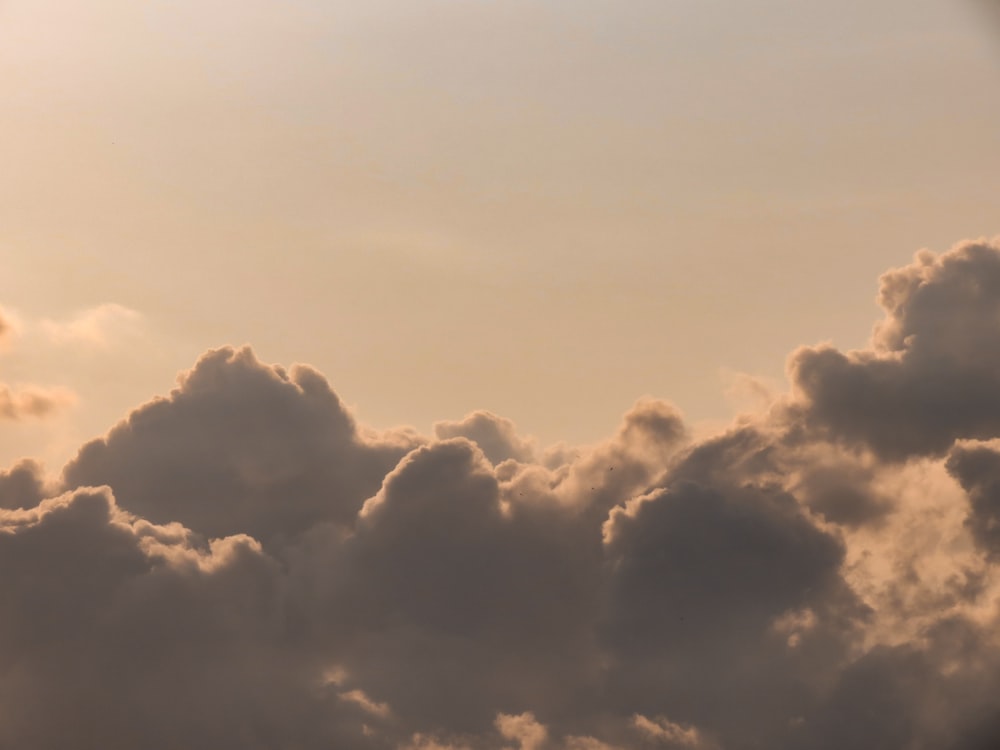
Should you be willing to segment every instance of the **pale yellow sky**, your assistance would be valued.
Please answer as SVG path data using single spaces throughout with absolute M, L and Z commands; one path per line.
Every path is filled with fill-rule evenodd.
M 646 393 L 674 400 L 694 421 L 726 418 L 724 369 L 780 378 L 786 353 L 799 344 L 833 339 L 841 347 L 861 346 L 877 314 L 873 301 L 878 274 L 925 246 L 941 251 L 962 238 L 997 234 L 997 176 L 1000 172 L 1000 34 L 969 4 L 945 0 L 867 2 L 609 1 L 242 2 L 9 0 L 0 6 L 0 305 L 19 316 L 21 332 L 0 360 L 0 381 L 71 387 L 78 402 L 61 417 L 2 425 L 0 460 L 39 454 L 58 464 L 81 439 L 102 431 L 130 407 L 172 386 L 172 377 L 210 346 L 250 342 L 264 360 L 315 364 L 370 425 L 429 424 L 483 407 L 503 414 L 543 440 L 590 441 L 606 434 L 633 400 Z

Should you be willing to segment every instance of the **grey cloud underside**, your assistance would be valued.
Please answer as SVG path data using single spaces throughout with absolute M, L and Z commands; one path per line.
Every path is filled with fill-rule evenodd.
M 1000 247 L 979 241 L 884 275 L 880 297 L 887 312 L 867 351 L 802 348 L 791 357 L 792 391 L 763 414 L 744 415 L 725 433 L 695 441 L 673 406 L 650 397 L 637 402 L 611 437 L 597 445 L 542 450 L 503 418 L 485 411 L 435 425 L 433 438 L 408 430 L 372 431 L 358 425 L 322 375 L 309 368 L 263 365 L 249 349 L 208 351 L 168 396 L 139 407 L 104 436 L 85 445 L 56 479 L 28 460 L 0 472 L 0 748 L 263 748 L 607 750 L 614 748 L 986 750 L 1000 744 L 1000 648 L 995 561 L 1000 550 L 1000 449 L 989 398 L 974 408 L 1000 361 Z

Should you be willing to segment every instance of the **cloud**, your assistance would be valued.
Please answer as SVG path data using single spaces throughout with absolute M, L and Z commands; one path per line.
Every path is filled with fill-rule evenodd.
M 45 501 L 30 510 L 0 511 L 0 561 L 9 572 L 0 584 L 0 596 L 10 608 L 0 628 L 0 651 L 4 656 L 0 718 L 0 744 L 11 747 L 46 748 L 75 745 L 112 747 L 131 743 L 150 748 L 165 748 L 205 741 L 216 747 L 261 747 L 261 736 L 298 736 L 297 724 L 317 708 L 316 699 L 303 689 L 301 656 L 287 640 L 277 619 L 282 595 L 278 570 L 251 538 L 233 537 L 199 548 L 180 527 L 156 527 L 120 511 L 106 488 L 82 490 Z
M 545 727 L 538 722 L 532 713 L 527 712 L 519 715 L 513 715 L 499 714 L 496 719 L 495 724 L 498 730 L 505 739 L 517 742 L 517 750 L 540 750 L 548 738 L 548 733 Z
M 134 333 L 141 317 L 137 311 L 116 303 L 105 303 L 82 311 L 67 320 L 59 321 L 44 318 L 39 324 L 42 331 L 52 342 L 60 344 L 81 344 L 104 348 L 108 346 L 116 339 Z
M 13 339 L 17 337 L 20 331 L 20 324 L 18 318 L 10 312 L 0 308 L 0 351 L 6 350 L 10 345 Z
M 23 459 L 8 469 L 0 472 L 0 508 L 10 509 L 29 508 L 37 506 L 41 500 L 54 494 L 45 476 L 44 470 L 41 464 L 31 459 Z
M 1000 435 L 1000 349 L 997 345 L 997 322 L 1000 317 L 1000 241 L 963 242 L 940 256 L 922 250 L 910 265 L 891 270 L 882 276 L 878 301 L 885 311 L 885 318 L 876 327 L 868 349 L 843 353 L 830 346 L 804 347 L 793 353 L 789 363 L 790 376 L 802 399 L 792 410 L 791 418 L 833 439 L 866 446 L 888 460 L 904 460 L 912 456 L 943 455 L 957 439 L 985 439 Z
M 387 704 L 374 701 L 361 690 L 356 689 L 340 693 L 339 697 L 343 700 L 354 704 L 367 713 L 379 718 L 386 718 L 390 716 L 391 710 Z
M 14 421 L 26 418 L 44 418 L 77 401 L 75 395 L 71 390 L 61 387 L 46 387 L 34 384 L 14 386 L 0 381 L 0 420 Z M 12 341 L 20 334 L 21 324 L 16 315 L 0 308 L 0 351 L 4 351 L 10 347 Z
M 975 241 L 887 273 L 880 284 L 885 316 L 866 350 L 843 353 L 828 346 L 799 348 L 790 359 L 791 386 L 715 435 L 696 439 L 668 401 L 639 399 L 608 438 L 590 446 L 539 446 L 503 417 L 484 411 L 437 423 L 430 437 L 408 429 L 376 431 L 359 424 L 325 377 L 311 367 L 263 364 L 248 347 L 206 351 L 168 394 L 139 406 L 102 436 L 86 443 L 56 477 L 26 459 L 0 473 L 0 746 L 42 750 L 57 747 L 355 748 L 362 750 L 641 750 L 645 748 L 820 750 L 848 747 L 983 750 L 1000 742 L 994 697 L 1000 689 L 1000 445 L 992 389 L 1000 361 L 1000 247 Z
M 1000 453 L 995 446 L 988 444 L 966 444 L 957 445 L 950 454 L 946 465 L 949 473 L 957 479 L 969 496 L 970 510 L 965 523 L 976 543 L 992 557 L 1000 556 Z
M 527 462 L 533 460 L 534 450 L 532 443 L 518 436 L 513 422 L 486 411 L 476 411 L 459 422 L 449 421 L 437 422 L 434 426 L 435 436 L 440 439 L 464 437 L 477 444 L 489 460 L 495 464 L 508 460 Z
M 441 742 L 436 739 L 418 733 L 413 736 L 409 742 L 404 745 L 400 745 L 400 750 L 470 750 L 469 745 L 460 745 Z
M 104 437 L 87 443 L 63 470 L 64 487 L 110 484 L 122 506 L 157 522 L 177 521 L 210 537 L 245 532 L 264 542 L 300 533 L 323 521 L 351 526 L 364 500 L 377 490 L 383 478 L 412 445 L 413 437 L 400 432 L 369 438 L 359 433 L 353 419 L 320 373 L 303 365 L 289 371 L 260 363 L 249 349 L 225 348 L 206 353 L 170 395 L 139 407 Z
M 19 420 L 26 417 L 43 418 L 75 402 L 76 398 L 71 390 L 64 388 L 49 388 L 32 385 L 16 388 L 0 383 L 0 420 Z
M 654 740 L 658 743 L 680 748 L 697 748 L 703 746 L 703 741 L 697 729 L 693 727 L 683 727 L 662 717 L 652 719 L 636 714 L 632 720 L 635 727 L 640 733 Z
M 76 396 L 67 388 L 49 388 L 32 384 L 16 387 L 0 382 L 0 420 L 18 420 L 25 417 L 44 417 L 74 402 Z M 0 351 L 6 351 L 10 346 L 12 341 L 20 334 L 21 324 L 17 317 L 8 311 L 0 309 Z
M 567 738 L 564 743 L 565 750 L 620 750 L 620 749 L 592 737 L 586 736 L 572 736 Z

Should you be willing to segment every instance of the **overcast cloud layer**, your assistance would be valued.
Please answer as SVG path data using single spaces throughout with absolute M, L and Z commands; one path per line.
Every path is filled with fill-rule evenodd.
M 360 426 L 319 371 L 262 364 L 248 348 L 207 351 L 168 396 L 141 405 L 52 476 L 28 459 L 0 472 L 0 748 L 145 748 L 429 750 L 794 749 L 986 750 L 1000 746 L 1000 285 L 1000 242 L 966 242 L 939 256 L 926 252 L 882 277 L 879 298 L 885 312 L 865 350 L 843 352 L 824 345 L 799 348 L 789 356 L 790 391 L 713 438 L 694 440 L 674 406 L 649 397 L 637 401 L 614 434 L 598 445 L 541 447 L 502 417 L 482 411 L 436 425 L 432 436 L 405 429 L 377 432 Z M 40 410 L 0 389 L 0 417 Z M 13 329 L 0 318 L 0 338 Z

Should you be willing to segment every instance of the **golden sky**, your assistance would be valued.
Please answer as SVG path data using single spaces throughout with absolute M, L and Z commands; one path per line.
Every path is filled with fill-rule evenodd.
M 6 379 L 68 386 L 79 398 L 61 423 L 19 425 L 0 440 L 0 457 L 27 450 L 63 460 L 77 440 L 101 432 L 129 407 L 172 386 L 173 376 L 211 345 L 251 343 L 265 361 L 307 362 L 319 367 L 370 424 L 418 426 L 485 407 L 509 416 L 544 442 L 597 440 L 635 398 L 647 393 L 675 401 L 694 421 L 726 419 L 728 373 L 745 372 L 781 380 L 784 356 L 797 344 L 827 339 L 848 347 L 863 345 L 873 314 L 876 275 L 924 246 L 942 252 L 959 238 L 995 235 L 1000 112 L 998 40 L 974 5 L 941 0 L 866 2 L 475 2 L 464 0 L 337 2 L 87 2 L 9 0 L 0 4 L 0 301 L 23 321 L 20 343 L 4 357 Z M 41 320 L 64 324 L 104 305 L 134 311 L 99 348 L 46 335 Z

